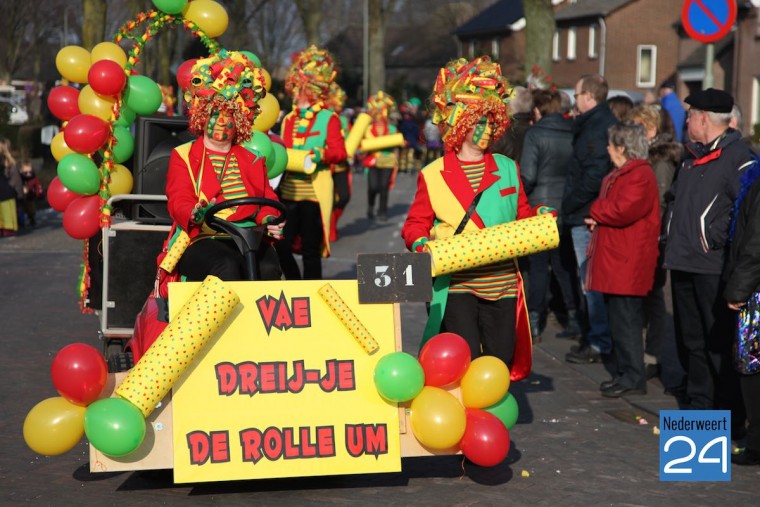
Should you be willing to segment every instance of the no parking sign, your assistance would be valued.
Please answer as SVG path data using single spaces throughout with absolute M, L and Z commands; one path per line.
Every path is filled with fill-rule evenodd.
M 736 19 L 737 11 L 737 0 L 685 0 L 682 10 L 682 23 L 687 34 L 692 38 L 704 43 L 716 42 L 729 33 Z

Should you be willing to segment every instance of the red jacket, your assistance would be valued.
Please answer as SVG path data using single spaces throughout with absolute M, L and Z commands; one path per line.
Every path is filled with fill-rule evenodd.
M 658 256 L 658 239 L 660 228 L 660 213 L 657 181 L 649 163 L 644 160 L 630 160 L 622 167 L 614 169 L 604 178 L 599 196 L 590 209 L 590 215 L 597 223 L 588 250 L 587 287 L 591 290 L 611 294 L 631 296 L 644 296 L 652 289 Z
M 185 162 L 177 151 L 180 147 L 171 152 L 166 183 L 166 194 L 168 198 L 168 208 L 171 218 L 193 238 L 201 231 L 201 225 L 193 223 L 190 218 L 191 213 L 199 198 Z M 258 157 L 239 145 L 233 145 L 231 149 L 237 160 L 246 190 L 249 196 L 278 200 L 277 196 L 269 184 L 264 159 Z M 221 194 L 221 187 L 210 160 L 206 157 L 200 188 L 209 202 L 214 198 L 219 202 L 225 200 Z M 270 207 L 262 207 L 257 214 L 254 206 L 245 206 L 239 208 L 228 220 L 241 220 L 252 215 L 259 224 L 266 215 L 279 216 L 279 211 Z M 194 179 L 198 177 L 204 152 L 203 139 L 199 138 L 192 143 L 188 156 Z

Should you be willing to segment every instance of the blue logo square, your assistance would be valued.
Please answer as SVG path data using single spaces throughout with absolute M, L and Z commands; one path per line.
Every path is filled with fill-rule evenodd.
M 665 410 L 660 412 L 660 481 L 731 481 L 730 444 L 731 412 L 726 410 L 697 410 L 693 411 Z

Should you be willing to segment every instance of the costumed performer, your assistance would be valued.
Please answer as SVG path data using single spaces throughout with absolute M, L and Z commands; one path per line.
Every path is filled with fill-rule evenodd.
M 344 211 L 351 197 L 351 172 L 349 169 L 348 159 L 340 163 L 332 164 L 331 170 L 332 170 L 334 189 L 335 194 L 331 217 L 330 228 L 329 241 L 334 243 L 338 238 L 337 223 Z M 346 99 L 346 92 L 335 82 L 331 82 L 327 107 L 338 115 L 341 123 L 342 134 L 345 141 L 350 131 L 350 125 L 347 117 L 342 114 Z
M 390 189 L 398 171 L 399 155 L 399 148 L 390 148 L 376 151 L 368 154 L 364 161 L 364 165 L 367 169 L 368 183 L 368 200 L 367 217 L 371 220 L 375 218 L 375 200 L 379 195 L 379 202 L 377 216 L 380 221 L 387 221 L 388 198 Z M 390 123 L 390 116 L 396 108 L 395 100 L 389 95 L 382 90 L 369 97 L 367 104 L 367 111 L 373 120 L 365 135 L 365 139 L 369 139 L 398 133 L 397 127 Z
M 303 262 L 303 280 L 317 280 L 322 278 L 321 257 L 330 255 L 329 228 L 334 197 L 333 179 L 330 170 L 331 165 L 345 162 L 347 155 L 340 120 L 337 114 L 327 108 L 325 103 L 329 96 L 330 83 L 334 81 L 336 73 L 334 61 L 329 52 L 313 45 L 292 56 L 292 63 L 285 80 L 285 90 L 293 96 L 293 110 L 282 119 L 281 136 L 287 148 L 308 151 L 317 168 L 312 174 L 287 170 L 277 190 L 287 210 L 288 220 L 277 250 L 285 279 L 301 279 L 301 273 L 293 253 L 300 249 Z
M 209 274 L 224 280 L 243 280 L 245 273 L 243 257 L 229 236 L 210 229 L 204 222 L 206 211 L 214 204 L 230 199 L 245 197 L 261 197 L 277 201 L 277 196 L 268 181 L 265 161 L 238 144 L 250 139 L 254 119 L 261 112 L 258 103 L 266 94 L 263 71 L 240 52 L 222 50 L 215 55 L 198 60 L 192 69 L 190 82 L 184 97 L 188 105 L 189 130 L 199 136 L 195 141 L 178 146 L 171 152 L 166 187 L 168 209 L 176 227 L 170 243 L 184 230 L 190 240 L 177 266 L 180 275 L 191 281 L 202 281 Z M 281 275 L 276 254 L 271 247 L 272 242 L 281 236 L 283 224 L 267 226 L 267 235 L 256 254 L 261 279 L 280 279 Z M 222 210 L 216 216 L 243 226 L 262 224 L 281 214 L 274 207 L 250 205 Z
M 432 98 L 434 109 L 433 121 L 441 131 L 445 155 L 424 167 L 418 178 L 418 188 L 401 233 L 408 249 L 421 253 L 427 240 L 447 238 L 459 233 L 467 233 L 555 210 L 545 207 L 531 208 L 522 187 L 517 164 L 505 156 L 491 153 L 489 147 L 511 126 L 508 114 L 509 85 L 498 64 L 484 56 L 470 61 L 462 58 L 450 62 L 439 72 Z M 469 343 L 472 359 L 485 355 L 497 356 L 510 367 L 512 380 L 517 380 L 528 375 L 531 367 L 531 339 L 522 281 L 515 259 L 437 277 L 434 281 L 434 294 L 422 343 L 443 330 L 459 334 Z

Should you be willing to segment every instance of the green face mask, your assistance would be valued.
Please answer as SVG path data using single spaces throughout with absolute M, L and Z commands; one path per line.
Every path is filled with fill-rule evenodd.
M 209 137 L 217 141 L 226 141 L 231 140 L 235 132 L 234 123 L 231 116 L 215 111 L 211 115 L 207 123 L 206 131 Z
M 486 117 L 481 117 L 476 125 L 475 124 L 472 140 L 474 144 L 480 144 L 481 140 L 488 130 L 490 125 L 489 124 L 489 119 Z

